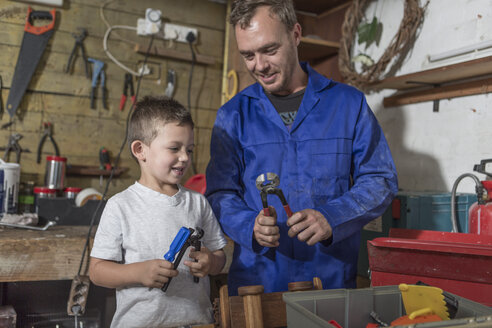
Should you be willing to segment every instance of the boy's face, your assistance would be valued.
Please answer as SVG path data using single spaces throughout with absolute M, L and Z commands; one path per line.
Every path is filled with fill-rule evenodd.
M 190 125 L 179 126 L 175 121 L 160 125 L 156 138 L 148 145 L 142 144 L 143 157 L 139 158 L 142 170 L 141 183 L 155 190 L 172 195 L 177 191 L 177 184 L 181 181 L 187 169 L 191 163 L 194 146 L 194 135 L 193 130 Z

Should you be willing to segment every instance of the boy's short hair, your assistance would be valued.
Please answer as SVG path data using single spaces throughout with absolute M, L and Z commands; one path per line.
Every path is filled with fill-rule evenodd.
M 279 20 L 285 25 L 288 31 L 291 31 L 297 22 L 297 18 L 292 0 L 234 0 L 231 6 L 231 13 L 229 19 L 229 21 L 234 28 L 237 24 L 243 29 L 249 26 L 251 20 L 255 14 L 258 7 L 265 6 L 271 7 L 269 9 L 270 15 L 276 15 Z
M 176 100 L 162 96 L 146 96 L 136 103 L 134 111 L 131 116 L 128 128 L 128 144 L 130 148 L 130 153 L 133 155 L 131 151 L 131 144 L 138 139 L 148 146 L 155 139 L 158 133 L 158 128 L 164 124 L 169 123 L 176 123 L 180 126 L 189 125 L 193 130 L 194 124 L 191 114 L 187 109 Z

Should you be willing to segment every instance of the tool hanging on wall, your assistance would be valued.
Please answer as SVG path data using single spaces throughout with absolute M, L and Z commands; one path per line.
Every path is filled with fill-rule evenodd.
M 3 158 L 4 162 L 9 162 L 9 156 L 12 151 L 16 153 L 16 163 L 20 163 L 20 158 L 21 152 L 31 152 L 27 149 L 22 149 L 18 142 L 23 136 L 18 133 L 14 133 L 9 136 L 9 138 L 8 143 L 6 147 L 1 147 L 0 150 L 5 151 Z
M 52 135 L 52 123 L 48 122 L 44 122 L 43 125 L 43 133 L 38 145 L 37 152 L 37 163 L 39 164 L 41 161 L 41 154 L 43 146 L 43 145 L 47 138 L 50 140 L 54 148 L 56 157 L 57 156 L 61 156 L 60 155 L 59 149 Z
M 34 73 L 48 43 L 54 31 L 55 18 L 56 12 L 54 8 L 52 11 L 33 11 L 29 6 L 24 30 L 24 34 L 13 77 L 6 107 L 11 118 L 13 117 L 20 103 Z M 50 24 L 42 26 L 33 26 L 33 21 L 37 19 L 42 20 L 51 20 Z
M 172 69 L 168 69 L 167 80 L 167 86 L 165 92 L 165 96 L 171 98 L 173 98 L 176 81 L 176 74 L 174 70 Z
M 119 109 L 122 111 L 125 105 L 128 93 L 128 89 L 130 89 L 131 100 L 133 105 L 134 105 L 136 100 L 135 95 L 132 75 L 130 73 L 126 73 L 125 76 L 123 91 L 120 101 Z
M 93 58 L 88 58 L 88 61 L 94 64 L 94 67 L 92 77 L 91 92 L 90 96 L 91 100 L 91 109 L 95 109 L 95 99 L 96 95 L 95 94 L 97 86 L 97 82 L 100 77 L 101 95 L 102 101 L 104 109 L 108 109 L 106 101 L 106 92 L 105 81 L 104 62 L 97 60 Z
M 75 39 L 75 43 L 71 53 L 69 57 L 65 71 L 65 73 L 69 73 L 72 68 L 72 66 L 77 49 L 79 48 L 81 49 L 81 53 L 85 68 L 86 77 L 90 79 L 90 71 L 86 55 L 84 46 L 83 41 L 86 37 L 88 34 L 86 29 L 84 28 L 78 28 L 81 32 L 80 34 L 72 33 L 72 35 Z

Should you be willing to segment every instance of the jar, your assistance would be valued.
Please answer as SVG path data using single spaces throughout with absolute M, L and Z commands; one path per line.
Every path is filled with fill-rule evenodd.
M 34 187 L 35 203 L 34 202 L 35 213 L 38 213 L 38 199 L 43 198 L 56 198 L 57 190 L 55 189 L 50 188 L 46 187 Z
M 51 189 L 58 189 L 62 190 L 64 186 L 65 175 L 67 158 L 58 156 L 47 156 L 46 161 L 45 186 Z
M 63 190 L 64 193 L 64 197 L 70 199 L 75 199 L 77 195 L 82 189 L 83 188 L 73 187 L 67 187 Z
M 34 186 L 35 182 L 33 181 L 29 181 L 25 182 L 20 184 L 20 185 L 18 201 L 19 201 L 19 213 L 34 213 L 35 211 L 35 203 Z

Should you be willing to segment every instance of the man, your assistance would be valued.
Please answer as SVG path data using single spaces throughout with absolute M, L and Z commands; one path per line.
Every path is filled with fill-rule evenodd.
M 329 80 L 316 72 L 307 64 L 299 63 L 297 49 L 301 36 L 301 27 L 297 22 L 291 0 L 235 0 L 232 6 L 230 21 L 234 27 L 238 48 L 248 69 L 257 82 L 243 90 L 219 110 L 212 134 L 211 149 L 211 160 L 207 169 L 207 196 L 224 231 L 235 243 L 234 254 L 228 277 L 229 294 L 236 295 L 238 286 L 263 285 L 266 293 L 287 290 L 289 282 L 310 280 L 314 277 L 320 277 L 324 288 L 356 288 L 357 259 L 360 240 L 360 229 L 371 220 L 381 215 L 397 192 L 396 170 L 384 135 L 362 93 L 352 87 Z M 271 206 L 269 215 L 263 214 L 261 198 L 254 182 L 259 175 L 268 172 L 276 173 L 280 179 L 280 186 L 294 213 L 289 219 L 282 209 L 282 205 L 277 197 L 270 196 L 268 200 Z

